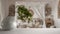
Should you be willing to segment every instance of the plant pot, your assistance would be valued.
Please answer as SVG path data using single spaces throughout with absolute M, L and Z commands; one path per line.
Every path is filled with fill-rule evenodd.
M 15 17 L 13 16 L 10 16 L 6 17 L 4 20 L 3 18 L 2 25 L 2 30 L 9 30 L 16 29 L 17 25 L 15 21 Z

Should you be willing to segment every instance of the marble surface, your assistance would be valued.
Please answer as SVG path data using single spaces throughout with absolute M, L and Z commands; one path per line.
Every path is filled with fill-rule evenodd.
M 51 28 L 52 29 L 46 28 L 48 29 L 44 28 L 40 29 L 42 28 L 39 29 L 33 28 L 34 29 L 29 28 L 31 29 L 27 28 L 29 29 L 19 29 L 8 31 L 0 31 L 0 34 L 60 34 L 60 29 L 59 28 L 57 29 L 53 29 Z

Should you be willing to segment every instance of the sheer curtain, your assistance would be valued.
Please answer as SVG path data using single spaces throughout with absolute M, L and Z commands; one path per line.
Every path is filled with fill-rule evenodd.
M 2 19 L 1 18 L 2 18 L 1 11 L 1 0 L 0 0 L 0 29 L 1 27 L 1 23 Z
M 1 20 L 1 7 L 0 9 L 0 22 Z M 0 1 L 0 8 L 1 6 L 1 0 Z

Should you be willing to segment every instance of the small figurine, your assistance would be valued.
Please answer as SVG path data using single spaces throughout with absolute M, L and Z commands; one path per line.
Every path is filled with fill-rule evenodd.
M 45 9 L 45 16 L 47 16 L 51 15 L 52 8 L 51 7 L 49 4 L 46 4 Z

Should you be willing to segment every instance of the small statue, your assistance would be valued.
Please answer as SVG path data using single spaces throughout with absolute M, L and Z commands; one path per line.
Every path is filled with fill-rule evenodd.
M 52 8 L 51 7 L 49 4 L 46 4 L 45 9 L 45 16 L 47 16 L 51 15 Z

